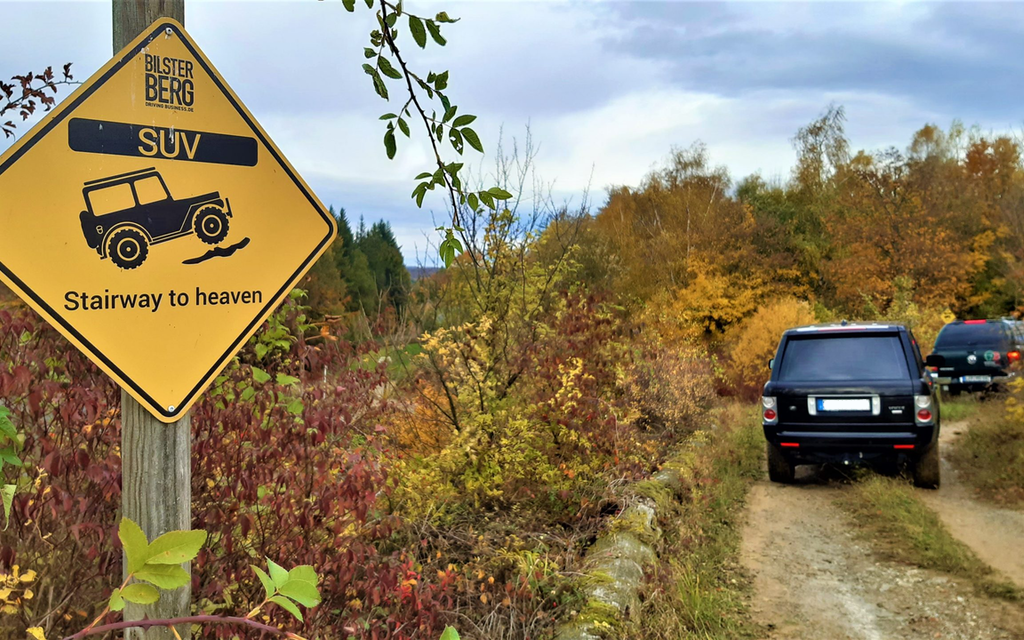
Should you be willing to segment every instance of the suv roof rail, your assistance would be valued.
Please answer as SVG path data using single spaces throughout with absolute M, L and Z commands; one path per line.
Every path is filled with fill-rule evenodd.
M 861 322 L 849 322 L 845 321 L 838 323 L 829 323 L 792 327 L 786 331 L 794 331 L 803 333 L 821 331 L 858 330 L 870 329 L 889 330 L 904 328 L 905 324 L 897 323 Z
M 145 169 L 137 170 L 125 173 L 85 182 L 83 186 L 90 186 L 102 183 L 106 183 L 133 176 L 155 171 L 155 167 L 151 167 Z

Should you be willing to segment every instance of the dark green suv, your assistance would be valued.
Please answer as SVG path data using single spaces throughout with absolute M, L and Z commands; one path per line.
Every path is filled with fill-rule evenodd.
M 965 391 L 981 391 L 998 389 L 1016 375 L 1024 340 L 1020 323 L 1008 320 L 958 320 L 944 326 L 937 338 L 932 354 L 942 357 L 942 364 L 938 367 L 936 381 L 953 396 Z

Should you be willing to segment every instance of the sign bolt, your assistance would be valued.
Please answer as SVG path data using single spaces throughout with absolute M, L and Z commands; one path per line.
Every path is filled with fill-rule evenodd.
M 175 409 L 176 408 L 172 405 L 168 407 L 168 411 L 171 412 L 173 412 Z
M 166 27 L 165 29 L 165 33 L 167 37 L 170 37 L 173 33 L 173 31 L 171 27 Z

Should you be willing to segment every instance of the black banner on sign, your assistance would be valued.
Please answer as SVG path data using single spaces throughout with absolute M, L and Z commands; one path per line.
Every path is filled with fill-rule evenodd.
M 258 146 L 255 138 L 163 127 L 112 122 L 79 118 L 71 118 L 68 125 L 68 143 L 72 150 L 82 152 L 246 166 L 256 166 L 258 158 Z

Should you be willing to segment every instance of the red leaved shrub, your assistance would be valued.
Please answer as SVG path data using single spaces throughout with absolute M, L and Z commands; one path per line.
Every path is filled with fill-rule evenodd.
M 108 596 L 111 583 L 121 574 L 121 553 L 115 530 L 120 501 L 119 410 L 119 390 L 107 377 L 30 310 L 16 307 L 0 310 L 0 403 L 11 411 L 11 420 L 24 436 L 23 469 L 6 467 L 6 482 L 18 484 L 9 528 L 0 534 L 0 571 L 9 572 L 14 565 L 37 574 L 31 589 L 21 594 L 18 602 L 0 618 L 0 637 L 21 637 L 28 626 L 41 625 L 49 635 L 63 635 L 83 627 L 99 611 L 95 604 Z
M 286 566 L 312 564 L 321 576 L 322 605 L 307 613 L 303 636 L 331 638 L 435 638 L 443 627 L 439 616 L 452 602 L 444 595 L 454 578 L 448 574 L 422 577 L 414 558 L 395 541 L 408 539 L 398 518 L 390 514 L 386 456 L 376 442 L 381 419 L 390 409 L 378 394 L 385 372 L 349 366 L 353 350 L 325 332 L 306 342 L 301 309 L 289 302 L 206 392 L 193 411 L 193 527 L 208 530 L 211 539 L 193 565 L 193 594 L 197 609 L 242 615 L 263 600 L 263 591 L 249 564 L 264 566 L 266 556 Z M 42 626 L 49 636 L 65 636 L 84 627 L 99 610 L 121 575 L 121 550 L 116 534 L 120 500 L 119 391 L 111 381 L 31 311 L 0 309 L 0 403 L 12 411 L 11 419 L 25 436 L 24 461 L 11 526 L 0 538 L 0 568 L 37 572 L 30 590 L 18 593 L 15 614 L 0 615 L 0 637 L 19 637 L 28 626 Z M 272 621 L 295 630 L 301 626 L 273 604 L 263 611 Z M 233 637 L 238 630 L 218 626 L 217 637 Z M 18 480 L 16 471 L 8 467 L 8 481 Z

